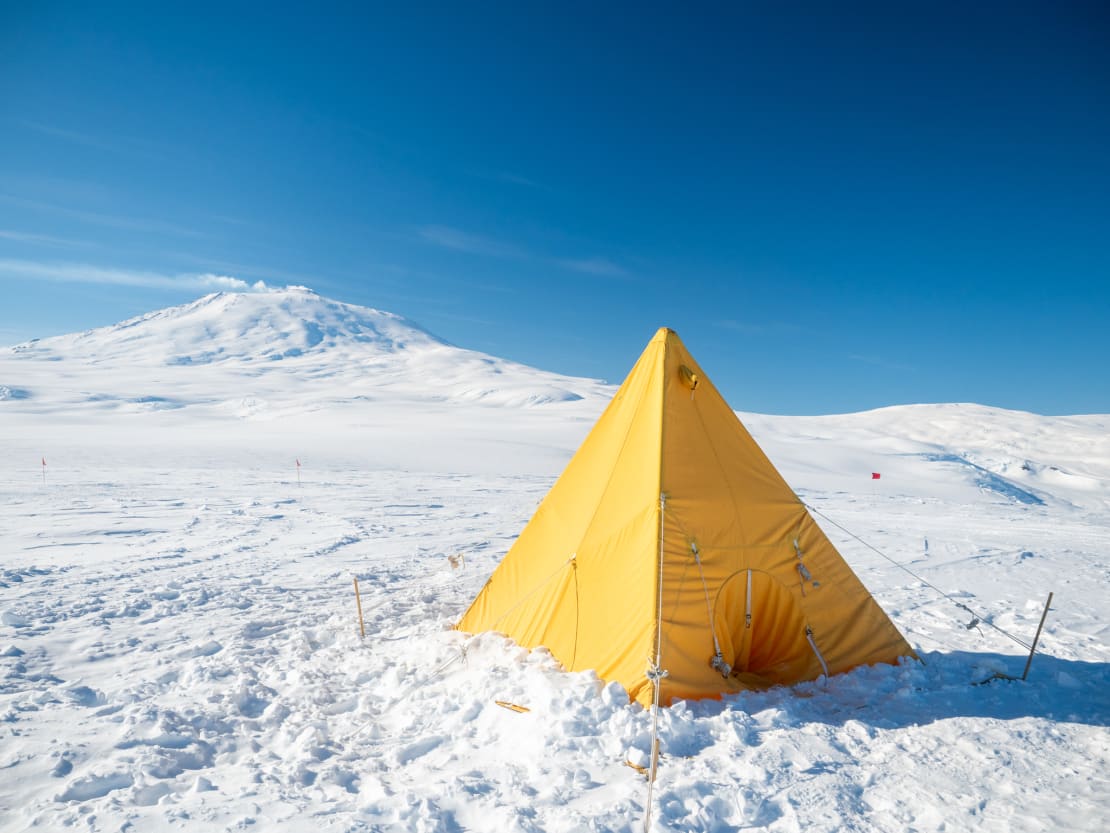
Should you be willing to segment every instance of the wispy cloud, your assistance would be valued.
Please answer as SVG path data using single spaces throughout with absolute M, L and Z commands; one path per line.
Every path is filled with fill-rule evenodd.
M 506 170 L 490 170 L 471 170 L 464 172 L 469 176 L 489 182 L 504 184 L 526 189 L 549 190 L 544 184 L 525 176 Z
M 445 321 L 455 323 L 471 324 L 491 327 L 496 326 L 496 322 L 484 318 L 462 315 L 450 312 L 425 312 L 421 317 L 434 321 Z
M 262 228 L 258 222 L 228 215 L 212 214 L 212 219 L 222 223 L 235 226 L 245 227 Z
M 473 254 L 502 258 L 523 259 L 529 257 L 525 251 L 516 246 L 447 226 L 433 225 L 424 227 L 419 230 L 420 237 L 428 242 L 441 247 Z
M 849 359 L 885 369 L 899 371 L 913 371 L 917 370 L 913 366 L 887 360 L 881 357 L 872 355 L 848 354 Z
M 241 292 L 256 291 L 267 291 L 272 289 L 262 281 L 251 283 L 234 277 L 209 273 L 168 275 L 163 273 L 115 268 L 108 268 L 76 263 L 43 263 L 12 259 L 0 259 L 0 279 L 31 281 L 45 281 L 65 283 L 104 284 L 168 290 L 220 290 Z
M 495 174 L 492 178 L 505 183 L 530 188 L 540 188 L 540 184 L 533 180 L 510 172 L 503 171 Z
M 609 258 L 598 256 L 575 258 L 545 256 L 513 244 L 468 232 L 450 226 L 432 225 L 419 228 L 419 236 L 423 241 L 440 247 L 475 255 L 551 264 L 574 272 L 606 277 L 626 277 L 630 272 Z
M 754 335 L 763 334 L 767 329 L 765 325 L 755 324 L 728 319 L 714 321 L 714 325 L 718 328 L 728 330 L 745 335 Z
M 612 277 L 622 277 L 628 275 L 628 271 L 606 257 L 591 257 L 580 259 L 559 259 L 554 262 L 567 269 L 588 274 Z
M 49 137 L 97 148 L 110 150 L 114 148 L 109 142 L 87 133 L 63 129 L 55 126 L 24 119 L 18 119 L 14 122 L 24 128 Z
M 0 229 L 0 240 L 9 240 L 15 242 L 47 246 L 66 247 L 89 246 L 96 245 L 89 242 L 53 236 L 6 229 Z
M 776 321 L 761 322 L 757 323 L 741 321 L 730 319 L 721 319 L 713 322 L 714 326 L 720 329 L 728 330 L 745 335 L 765 335 L 794 333 L 799 330 L 799 326 Z
M 167 234 L 195 238 L 206 236 L 200 232 L 176 224 L 149 218 L 138 218 L 70 208 L 65 206 L 21 198 L 10 194 L 0 193 L 0 201 L 20 208 L 64 216 L 84 222 L 109 227 L 133 231 Z
M 115 153 L 140 154 L 153 156 L 160 154 L 156 145 L 144 140 L 122 136 L 104 136 L 81 131 L 70 130 L 53 125 L 25 119 L 14 119 L 13 122 L 23 128 L 51 138 Z

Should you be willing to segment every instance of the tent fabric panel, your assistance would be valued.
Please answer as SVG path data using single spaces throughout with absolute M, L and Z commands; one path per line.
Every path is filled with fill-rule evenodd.
M 772 538 L 766 524 L 776 522 L 779 511 L 798 504 L 796 496 L 677 337 L 672 334 L 665 370 L 666 380 L 663 437 L 663 488 L 674 505 L 689 505 L 700 517 L 713 520 L 702 525 L 705 546 L 768 543 Z M 681 370 L 684 366 L 692 368 L 701 379 L 693 392 L 684 385 Z
M 576 655 L 572 661 L 563 660 L 569 670 L 594 669 L 603 679 L 620 682 L 630 692 L 645 681 L 655 633 L 655 607 L 654 602 L 658 541 L 658 507 L 649 505 L 627 526 L 605 540 L 592 543 L 580 553 L 577 564 L 579 618 Z
M 665 345 L 661 339 L 644 352 L 621 388 L 457 626 L 464 631 L 498 630 L 529 649 L 543 644 L 567 669 L 592 668 L 632 689 L 644 676 L 654 625 L 653 605 L 658 545 L 659 437 L 662 406 L 661 363 Z
M 817 643 L 832 673 L 839 673 L 861 665 L 879 663 L 894 663 L 901 657 L 915 657 L 915 653 L 851 568 L 807 512 L 798 538 L 804 564 L 818 587 L 807 584 L 803 607 Z
M 567 561 L 575 552 L 597 514 L 598 507 L 611 483 L 613 472 L 621 462 L 627 439 L 642 410 L 660 412 L 660 392 L 651 356 L 645 355 L 637 364 L 510 549 L 457 626 L 461 630 L 473 632 L 499 628 L 495 623 L 515 604 L 534 591 L 537 584 Z M 634 461 L 642 477 L 647 472 L 640 503 L 648 502 L 657 490 L 658 459 L 647 458 Z M 623 502 L 629 505 L 636 503 L 633 498 Z

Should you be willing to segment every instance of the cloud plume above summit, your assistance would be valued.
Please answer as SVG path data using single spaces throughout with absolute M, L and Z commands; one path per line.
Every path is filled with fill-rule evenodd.
M 198 273 L 168 274 L 149 271 L 95 266 L 69 262 L 44 263 L 15 259 L 0 259 L 0 279 L 36 282 L 45 281 L 67 283 L 101 284 L 175 290 L 191 289 L 248 292 L 263 292 L 273 289 L 262 280 L 251 283 L 235 277 L 211 273 Z

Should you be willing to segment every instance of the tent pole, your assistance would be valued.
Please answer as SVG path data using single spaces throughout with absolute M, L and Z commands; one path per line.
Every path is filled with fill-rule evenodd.
M 361 637 L 365 639 L 365 631 L 361 601 L 359 590 L 357 576 L 353 578 L 357 609 L 358 613 Z
M 659 547 L 658 558 L 659 568 L 657 596 L 657 611 L 655 656 L 648 674 L 654 688 L 652 711 L 652 726 L 651 747 L 648 780 L 648 791 L 644 819 L 644 833 L 649 833 L 651 824 L 653 793 L 653 788 L 657 772 L 659 753 L 658 727 L 661 693 L 661 679 L 667 673 L 660 668 L 661 658 L 662 624 L 663 588 L 663 571 L 665 512 L 666 495 L 661 492 L 659 502 Z

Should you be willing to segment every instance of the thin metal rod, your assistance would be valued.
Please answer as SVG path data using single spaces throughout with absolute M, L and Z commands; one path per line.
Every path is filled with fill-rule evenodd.
M 361 637 L 365 639 L 365 631 L 362 608 L 357 577 L 353 578 L 358 613 Z
M 1039 623 L 1021 679 L 1025 681 L 1027 677 L 1034 654 L 1053 598 L 1054 593 L 1050 592 Z
M 648 777 L 648 788 L 643 827 L 645 833 L 650 831 L 652 814 L 653 790 L 658 768 L 659 752 L 658 727 L 662 676 L 661 663 L 663 588 L 663 568 L 666 495 L 661 491 L 659 505 L 659 550 L 658 554 L 659 568 L 657 595 L 656 645 L 652 671 L 654 691 L 652 707 L 652 723 L 650 757 Z

